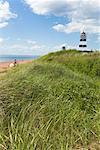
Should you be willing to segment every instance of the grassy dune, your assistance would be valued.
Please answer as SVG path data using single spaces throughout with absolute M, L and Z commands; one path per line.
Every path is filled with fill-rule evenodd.
M 84 54 L 79 52 L 73 51 L 59 51 L 61 52 L 52 53 L 32 62 L 32 63 L 20 65 L 13 69 L 8 71 L 0 80 L 0 149 L 3 150 L 68 150 L 73 150 L 80 149 L 88 150 L 89 148 L 92 150 L 99 150 L 99 146 L 100 124 L 99 125 L 100 117 L 100 76 L 100 53 L 95 53 L 83 55 Z

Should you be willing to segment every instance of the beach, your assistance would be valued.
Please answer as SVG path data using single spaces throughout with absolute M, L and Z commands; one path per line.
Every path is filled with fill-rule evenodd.
M 9 65 L 14 62 L 11 61 L 9 62 L 0 62 L 0 73 L 7 71 L 10 67 Z M 17 64 L 23 64 L 28 63 L 33 61 L 31 60 L 19 60 L 18 59 Z

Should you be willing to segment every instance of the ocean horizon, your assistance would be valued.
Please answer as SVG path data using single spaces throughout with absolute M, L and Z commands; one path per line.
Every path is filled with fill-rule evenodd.
M 40 56 L 34 55 L 0 55 L 0 62 L 11 62 L 15 60 L 15 59 L 19 61 L 28 60 L 30 60 L 38 58 Z

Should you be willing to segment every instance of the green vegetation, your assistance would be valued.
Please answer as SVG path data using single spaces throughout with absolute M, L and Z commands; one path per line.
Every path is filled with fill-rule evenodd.
M 49 55 L 43 56 L 42 60 L 46 61 L 50 63 L 51 62 L 56 63 L 54 62 L 62 64 L 68 68 L 78 73 L 81 73 L 87 75 L 91 77 L 99 78 L 100 80 L 100 52 L 91 53 L 87 54 L 89 53 L 83 53 L 79 51 L 73 50 L 70 50 L 66 51 L 59 51 L 55 53 L 50 53 Z
M 92 150 L 99 150 L 99 143 L 100 127 L 99 123 L 100 109 L 100 61 L 100 53 L 95 53 L 83 55 L 84 54 L 76 51 L 59 51 L 61 52 L 52 53 L 32 62 L 32 63 L 21 65 L 15 68 L 8 71 L 5 75 L 1 77 L 0 82 L 0 149 L 3 150 L 73 150 L 80 149 L 88 150 L 89 147 Z

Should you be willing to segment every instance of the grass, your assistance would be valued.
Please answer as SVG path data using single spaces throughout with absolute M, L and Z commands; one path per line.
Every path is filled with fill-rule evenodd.
M 99 143 L 100 127 L 99 123 L 100 109 L 99 105 L 100 103 L 100 88 L 99 83 L 100 83 L 98 71 L 99 73 L 99 55 L 93 54 L 83 55 L 77 52 L 72 52 L 60 51 L 62 52 L 53 53 L 36 60 L 29 64 L 20 65 L 15 68 L 10 70 L 1 78 L 0 83 L 0 146 L 1 150 L 53 150 L 73 150 L 85 148 L 83 149 L 87 150 L 87 148 L 100 150 Z M 89 69 L 90 62 L 93 63 Z M 81 66 L 80 69 L 79 71 L 79 65 Z M 86 67 L 88 70 L 86 73 Z M 85 68 L 81 68 L 83 66 Z
M 79 51 L 74 50 L 71 50 L 67 51 L 59 51 L 55 53 L 51 53 L 48 55 L 42 57 L 42 60 L 46 61 L 50 63 L 52 63 L 50 62 L 56 63 L 54 62 L 62 64 L 68 68 L 76 72 L 81 73 L 82 73 L 91 77 L 96 77 L 100 79 L 100 52 L 88 53 L 90 54 L 86 53 L 83 53 Z

